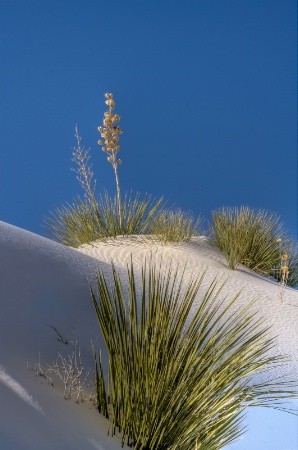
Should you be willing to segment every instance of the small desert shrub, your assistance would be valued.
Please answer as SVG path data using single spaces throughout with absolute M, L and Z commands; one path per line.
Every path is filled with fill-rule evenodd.
M 289 238 L 284 242 L 280 242 L 280 258 L 279 262 L 271 273 L 281 284 L 287 285 L 291 287 L 297 287 L 298 283 L 298 243 L 293 238 Z
M 147 195 L 142 199 L 138 193 L 135 197 L 126 195 L 122 202 L 120 219 L 117 198 L 111 198 L 106 192 L 98 203 L 94 202 L 92 203 L 85 199 L 77 198 L 72 205 L 68 203 L 55 211 L 50 217 L 45 219 L 46 227 L 52 238 L 65 245 L 76 247 L 99 239 L 104 241 L 108 238 L 114 238 L 120 235 L 125 236 L 135 234 L 146 234 L 151 227 L 151 224 L 163 202 L 163 198 L 156 200 Z
M 84 402 L 84 398 L 83 393 L 87 390 L 91 383 L 91 375 L 90 377 L 91 369 L 87 370 L 82 362 L 81 351 L 76 342 L 75 343 L 72 353 L 65 357 L 62 353 L 58 353 L 58 356 L 55 362 L 50 365 L 48 365 L 47 372 L 55 376 L 62 382 L 64 389 L 64 399 L 68 400 L 75 396 L 77 403 Z
M 163 271 L 152 264 L 142 270 L 142 286 L 138 286 L 132 263 L 127 274 L 129 284 L 127 291 L 113 265 L 113 288 L 108 284 L 103 274 L 99 272 L 97 281 L 98 297 L 91 291 L 96 313 L 109 355 L 108 381 L 106 385 L 101 357 L 96 358 L 97 372 L 96 376 L 99 410 L 112 421 L 112 435 L 118 427 L 122 434 L 122 440 L 137 450 L 185 449 L 218 450 L 235 441 L 245 430 L 242 426 L 243 414 L 248 406 L 271 406 L 279 409 L 279 402 L 294 395 L 294 383 L 266 377 L 267 381 L 257 382 L 253 377 L 254 373 L 268 372 L 286 360 L 284 356 L 268 356 L 268 350 L 274 346 L 274 340 L 269 337 L 269 330 L 262 327 L 260 322 L 250 310 L 250 306 L 231 310 L 239 294 L 235 295 L 226 306 L 219 296 L 222 286 L 214 281 L 197 306 L 194 301 L 199 291 L 203 277 L 193 279 L 183 289 L 183 277 L 170 268 Z M 191 310 L 194 317 L 188 317 Z
M 48 384 L 54 387 L 54 381 L 58 380 L 58 384 L 62 382 L 62 385 L 64 389 L 63 394 L 65 401 L 75 397 L 77 403 L 85 402 L 85 399 L 95 400 L 91 393 L 86 397 L 86 392 L 92 383 L 91 369 L 86 369 L 82 361 L 81 351 L 76 342 L 73 342 L 73 351 L 65 357 L 62 353 L 59 352 L 56 361 L 51 364 L 49 364 L 45 367 L 41 364 L 40 357 L 38 362 L 34 364 L 34 368 L 31 368 L 27 362 L 27 368 L 34 371 L 36 376 L 43 378 Z
M 190 240 L 193 236 L 198 235 L 203 221 L 200 217 L 195 221 L 194 216 L 190 213 L 186 213 L 179 210 L 163 210 L 158 213 L 155 218 L 152 225 L 150 240 L 162 244 L 166 244 L 177 243 Z
M 232 269 L 236 269 L 240 263 L 253 270 L 261 274 L 273 274 L 274 269 L 280 261 L 280 252 L 279 239 L 287 241 L 283 225 L 279 221 L 279 217 L 274 213 L 270 213 L 263 210 L 256 210 L 243 206 L 239 208 L 223 208 L 212 213 L 213 221 L 214 225 L 211 228 L 211 233 L 215 242 L 218 247 L 226 256 L 228 267 Z

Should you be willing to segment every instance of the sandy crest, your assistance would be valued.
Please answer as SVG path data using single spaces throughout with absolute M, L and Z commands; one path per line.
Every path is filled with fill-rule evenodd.
M 234 271 L 227 268 L 224 255 L 217 249 L 208 237 L 196 237 L 187 242 L 175 245 L 158 245 L 145 241 L 143 237 L 134 236 L 132 237 L 120 237 L 105 243 L 98 241 L 79 247 L 77 251 L 105 263 L 114 263 L 117 269 L 123 271 L 132 258 L 134 269 L 140 270 L 145 261 L 152 259 L 158 266 L 161 261 L 161 267 L 178 267 L 182 270 L 186 265 L 185 278 L 186 283 L 189 278 L 206 272 L 203 283 L 195 303 L 195 307 L 199 302 L 201 297 L 215 277 L 225 283 L 220 297 L 230 299 L 238 292 L 242 290 L 241 294 L 235 305 L 235 309 L 246 306 L 250 302 L 255 300 L 254 308 L 272 329 L 272 335 L 276 336 L 276 346 L 271 354 L 285 354 L 290 355 L 290 362 L 282 369 L 278 369 L 278 375 L 298 378 L 298 291 L 288 287 L 282 290 L 281 286 L 275 281 L 261 276 L 242 266 Z

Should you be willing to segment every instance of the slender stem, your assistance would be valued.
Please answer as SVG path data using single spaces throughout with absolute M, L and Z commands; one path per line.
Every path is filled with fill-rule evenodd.
M 118 165 L 116 161 L 116 157 L 115 156 L 115 161 L 113 165 L 114 170 L 115 174 L 116 181 L 117 195 L 117 199 L 118 211 L 119 217 L 120 229 L 122 229 L 122 217 L 121 204 L 121 200 L 120 185 L 118 173 Z

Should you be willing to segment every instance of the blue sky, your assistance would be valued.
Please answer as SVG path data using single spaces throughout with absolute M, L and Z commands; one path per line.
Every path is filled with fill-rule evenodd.
M 0 33 L 0 125 L 1 129 L 0 208 L 2 220 L 41 234 L 42 217 L 66 200 L 70 201 L 81 190 L 71 170 L 71 147 L 75 145 L 74 128 L 77 123 L 86 147 L 90 145 L 99 194 L 105 189 L 115 192 L 112 169 L 97 143 L 99 136 L 97 129 L 105 109 L 103 93 L 114 92 L 117 113 L 122 116 L 121 157 L 120 179 L 122 190 L 146 192 L 167 198 L 169 203 L 209 218 L 210 211 L 223 206 L 238 206 L 243 204 L 278 212 L 292 234 L 297 234 L 297 202 L 296 25 L 296 2 L 292 0 L 233 0 L 119 1 L 109 2 L 98 0 L 1 0 Z
M 48 212 L 82 192 L 71 170 L 71 147 L 75 146 L 74 131 L 76 123 L 85 145 L 91 148 L 93 167 L 96 175 L 98 194 L 105 189 L 114 194 L 115 183 L 111 167 L 97 143 L 99 137 L 98 130 L 105 108 L 103 93 L 113 91 L 124 134 L 120 138 L 121 149 L 119 156 L 124 162 L 119 171 L 122 190 L 165 196 L 169 203 L 209 218 L 211 211 L 219 207 L 247 205 L 278 212 L 292 235 L 297 235 L 297 22 L 296 0 L 138 0 L 117 0 L 110 2 L 99 0 L 0 0 L 0 124 L 1 130 L 0 191 L 0 219 L 39 234 L 45 234 L 41 224 Z M 262 433 L 260 429 L 257 434 L 252 433 L 234 449 L 270 450 L 259 439 Z M 292 420 L 288 442 L 271 442 L 271 450 L 293 450 L 297 441 Z M 261 447 L 252 444 L 256 435 Z

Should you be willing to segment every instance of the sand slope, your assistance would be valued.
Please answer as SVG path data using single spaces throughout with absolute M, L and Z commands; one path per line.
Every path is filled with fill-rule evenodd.
M 90 339 L 99 347 L 103 345 L 90 296 L 88 282 L 94 283 L 96 269 L 102 269 L 109 280 L 110 274 L 110 263 L 112 259 L 125 282 L 126 265 L 132 256 L 139 277 L 142 262 L 149 258 L 159 261 L 166 267 L 170 264 L 183 266 L 187 263 L 186 280 L 192 273 L 199 274 L 208 267 L 201 295 L 215 276 L 228 279 L 221 295 L 230 296 L 245 286 L 238 302 L 238 307 L 257 297 L 256 307 L 272 326 L 273 333 L 278 336 L 276 352 L 288 353 L 291 357 L 290 365 L 277 375 L 297 374 L 298 356 L 298 292 L 287 288 L 282 300 L 279 286 L 244 269 L 233 271 L 226 269 L 224 258 L 206 238 L 195 238 L 192 242 L 174 247 L 150 245 L 141 240 L 121 238 L 111 244 L 97 243 L 74 250 L 15 227 L 0 222 L 0 280 L 1 284 L 0 321 L 0 448 L 4 450 L 24 449 L 28 450 L 53 449 L 94 449 L 109 450 L 121 448 L 118 439 L 107 437 L 107 423 L 89 403 L 78 405 L 72 400 L 64 401 L 61 389 L 47 385 L 41 377 L 35 377 L 33 370 L 28 370 L 27 365 L 32 367 L 39 357 L 44 364 L 54 361 L 58 352 L 71 352 L 66 345 L 58 341 L 58 335 L 49 325 L 56 328 L 65 339 L 75 329 L 74 333 L 79 342 L 86 366 L 93 367 Z M 296 431 L 291 428 L 282 440 L 284 447 L 270 447 L 271 450 L 293 449 Z M 245 441 L 233 445 L 231 449 L 246 450 Z M 258 450 L 270 450 L 262 444 Z M 295 423 L 289 419 L 290 428 Z M 277 436 L 283 433 L 279 430 Z
M 34 377 L 34 372 L 27 369 L 27 362 L 32 368 L 40 356 L 44 364 L 56 361 L 57 352 L 72 353 L 65 345 L 58 341 L 56 333 L 48 325 L 54 326 L 63 337 L 72 332 L 74 326 L 87 366 L 93 367 L 91 340 L 98 342 L 98 328 L 86 279 L 97 270 L 98 261 L 41 237 L 17 228 L 1 223 L 0 234 L 0 273 L 1 281 L 0 324 L 0 450 L 85 449 L 96 449 L 109 450 L 120 447 L 119 441 L 107 437 L 107 423 L 89 403 L 78 405 L 72 400 L 64 400 L 60 388 L 48 386 L 40 377 Z M 105 270 L 105 262 L 99 265 Z
M 238 291 L 243 290 L 235 305 L 235 309 L 243 307 L 255 299 L 254 309 L 259 312 L 260 316 L 266 319 L 266 324 L 272 326 L 272 333 L 276 338 L 277 347 L 274 352 L 291 355 L 290 365 L 275 374 L 284 376 L 288 373 L 298 377 L 298 291 L 288 288 L 282 290 L 279 284 L 274 281 L 265 278 L 242 266 L 236 271 L 227 269 L 224 255 L 214 247 L 211 240 L 205 237 L 194 237 L 190 242 L 177 245 L 162 246 L 144 242 L 143 238 L 119 238 L 108 244 L 96 242 L 91 245 L 83 245 L 76 251 L 90 256 L 108 264 L 113 261 L 119 271 L 123 271 L 132 258 L 135 268 L 141 268 L 145 261 L 152 259 L 163 267 L 186 267 L 185 282 L 193 275 L 198 275 L 206 271 L 203 284 L 197 299 L 197 303 L 215 277 L 225 283 L 221 296 L 231 299 Z

